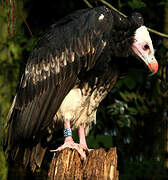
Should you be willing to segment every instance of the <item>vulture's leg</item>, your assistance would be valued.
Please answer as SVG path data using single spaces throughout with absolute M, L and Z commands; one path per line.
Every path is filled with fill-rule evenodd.
M 79 127 L 79 132 L 78 130 L 80 137 L 80 144 L 78 144 L 73 141 L 71 128 L 70 125 L 70 120 L 65 120 L 64 127 L 64 135 L 65 139 L 64 140 L 64 144 L 59 147 L 57 147 L 59 148 L 55 150 L 51 150 L 51 152 L 58 151 L 60 151 L 66 148 L 69 148 L 76 149 L 83 159 L 86 159 L 86 155 L 85 150 L 87 150 L 87 147 L 85 137 L 82 136 L 86 136 L 84 134 L 84 129 L 80 129 Z
M 87 142 L 86 144 L 86 140 L 85 136 L 86 138 L 84 128 L 83 126 L 79 126 L 78 130 L 79 142 L 80 144 L 79 145 L 86 151 L 90 152 L 92 150 L 94 149 L 88 149 Z
M 82 147 L 86 150 L 88 150 L 88 149 L 85 136 L 84 127 L 83 126 L 79 126 L 78 130 L 79 142 Z

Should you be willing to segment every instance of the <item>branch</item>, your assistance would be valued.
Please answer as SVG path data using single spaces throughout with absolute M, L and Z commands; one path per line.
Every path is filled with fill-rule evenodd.
M 168 34 L 165 34 L 155 30 L 148 27 L 146 28 L 151 32 L 160 36 L 164 38 L 168 38 Z
M 109 3 L 104 0 L 100 0 L 101 2 L 110 8 L 117 12 L 124 17 L 128 17 L 127 16 L 118 10 L 113 6 Z
M 31 37 L 33 36 L 32 32 L 28 24 L 23 15 L 22 11 L 20 9 L 20 16 L 22 17 L 23 21 L 25 24 L 29 32 Z
M 88 7 L 93 8 L 93 7 L 87 0 L 83 0 L 87 5 Z
M 100 2 L 101 2 L 107 6 L 120 14 L 124 17 L 128 17 L 127 16 L 118 10 L 113 6 L 109 3 L 104 0 L 100 0 Z M 155 34 L 164 38 L 168 38 L 168 34 L 165 34 L 155 30 L 148 27 L 147 28 L 149 32 L 150 30 L 150 32 Z M 90 6 L 90 3 L 86 0 L 82 0 L 88 5 L 89 4 Z

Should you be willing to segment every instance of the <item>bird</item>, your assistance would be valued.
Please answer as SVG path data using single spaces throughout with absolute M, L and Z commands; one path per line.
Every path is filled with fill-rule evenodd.
M 98 7 L 78 10 L 66 16 L 49 27 L 44 33 L 30 54 L 27 61 L 25 69 L 22 75 L 12 104 L 8 114 L 5 126 L 7 133 L 5 134 L 4 149 L 8 161 L 17 161 L 22 154 L 22 162 L 25 168 L 28 167 L 33 171 L 42 164 L 47 148 L 47 143 L 58 137 L 53 137 L 53 133 L 61 128 L 64 134 L 64 143 L 54 151 L 60 151 L 68 147 L 77 150 L 82 158 L 86 158 L 86 152 L 90 150 L 87 145 L 86 137 L 93 122 L 96 122 L 96 113 L 100 103 L 115 85 L 123 71 L 127 68 L 122 63 L 127 61 L 130 56 L 135 57 L 134 61 L 142 63 L 152 74 L 156 74 L 158 70 L 158 63 L 155 57 L 152 41 L 141 14 L 136 12 L 125 18 L 119 13 L 105 6 Z M 78 130 L 79 143 L 75 143 L 72 136 L 72 130 Z

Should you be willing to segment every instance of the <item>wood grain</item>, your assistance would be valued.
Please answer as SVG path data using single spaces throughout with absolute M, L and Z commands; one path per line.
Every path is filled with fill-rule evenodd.
M 51 163 L 50 165 L 49 174 L 49 179 L 54 180 L 106 180 L 118 180 L 119 174 L 117 170 L 117 155 L 116 148 L 110 148 L 108 152 L 106 152 L 103 148 L 97 149 L 95 149 L 89 152 L 86 158 L 86 160 L 82 160 L 80 156 L 76 150 L 72 150 L 72 149 L 67 148 L 63 150 L 63 151 L 55 153 Z

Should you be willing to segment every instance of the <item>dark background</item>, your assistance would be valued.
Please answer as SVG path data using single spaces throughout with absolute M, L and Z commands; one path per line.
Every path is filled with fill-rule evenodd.
M 98 148 L 102 147 L 106 149 L 116 146 L 118 154 L 118 168 L 120 176 L 120 180 L 164 180 L 168 179 L 168 141 L 168 131 L 167 133 L 168 121 L 167 113 L 168 105 L 168 91 L 167 74 L 168 76 L 167 65 L 168 61 L 167 56 L 168 40 L 156 34 L 151 33 L 151 37 L 154 45 L 156 58 L 159 63 L 159 70 L 156 76 L 149 76 L 148 70 L 140 64 L 136 68 L 130 67 L 126 76 L 119 81 L 100 106 L 97 115 L 97 125 L 93 126 L 87 139 L 89 148 Z M 89 7 L 81 0 L 63 0 L 55 1 L 50 0 L 46 1 L 34 0 L 12 1 L 12 5 L 9 0 L 4 0 L 0 2 L 0 119 L 1 135 L 3 134 L 2 129 L 9 109 L 16 91 L 20 76 L 24 69 L 29 53 L 47 27 L 61 18 L 76 10 Z M 107 1 L 112 5 L 122 12 L 128 15 L 135 11 L 139 12 L 143 15 L 146 26 L 161 32 L 168 32 L 168 5 L 167 0 L 159 1 L 131 0 L 129 1 L 121 0 L 115 1 Z M 0 145 L 0 179 L 27 179 L 31 178 L 36 179 L 46 179 L 48 167 L 51 159 L 51 154 L 47 153 L 45 157 L 44 163 L 42 168 L 37 170 L 33 176 L 30 172 L 25 173 L 22 168 L 14 167 L 7 167 L 2 149 Z M 104 4 L 99 1 L 88 1 L 95 7 Z M 53 146 L 59 143 L 63 143 L 63 139 L 53 141 Z M 132 57 L 129 57 L 130 60 L 136 60 Z M 1 136 L 1 143 L 4 137 Z

